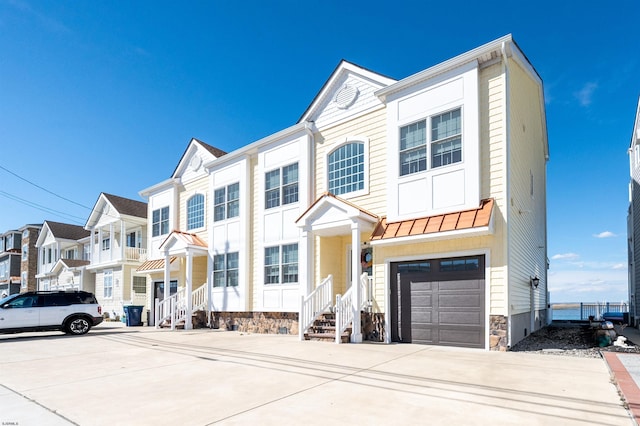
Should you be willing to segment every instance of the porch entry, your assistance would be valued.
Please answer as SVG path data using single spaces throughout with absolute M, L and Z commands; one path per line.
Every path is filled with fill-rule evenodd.
M 154 281 L 153 284 L 154 291 L 153 292 L 153 296 L 151 301 L 152 307 L 150 311 L 153 313 L 156 309 L 156 298 L 160 302 L 164 300 L 164 285 L 165 287 L 164 281 Z M 177 293 L 178 284 L 178 280 L 170 280 L 170 296 L 171 296 Z
M 485 348 L 485 262 L 484 255 L 455 258 L 435 259 L 391 263 L 390 292 L 391 338 L 394 342 Z

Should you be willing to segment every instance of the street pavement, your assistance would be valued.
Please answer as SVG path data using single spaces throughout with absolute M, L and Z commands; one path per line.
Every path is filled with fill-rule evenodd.
M 624 405 L 606 360 L 511 352 L 500 352 L 406 344 L 337 344 L 318 342 L 299 342 L 296 336 L 252 334 L 205 329 L 185 331 L 158 330 L 147 327 L 126 327 L 119 323 L 106 322 L 78 337 L 55 332 L 0 335 L 0 425 L 39 425 L 242 425 L 411 424 L 446 425 L 631 425 L 636 424 Z

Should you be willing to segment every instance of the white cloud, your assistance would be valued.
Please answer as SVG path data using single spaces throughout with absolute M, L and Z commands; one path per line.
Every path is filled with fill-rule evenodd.
M 578 254 L 574 253 L 565 253 L 563 254 L 557 254 L 555 255 L 550 259 L 555 260 L 565 260 L 572 261 L 576 260 L 580 257 Z
M 596 234 L 592 235 L 596 238 L 607 238 L 616 237 L 617 235 L 609 231 L 605 231 L 598 234 Z
M 612 266 L 612 269 L 616 270 L 623 269 L 627 269 L 628 265 L 623 263 L 619 263 Z
M 616 301 L 624 301 L 628 300 L 627 272 L 622 268 L 612 268 L 611 264 L 607 270 L 595 270 L 575 269 L 550 272 L 548 275 L 548 289 L 550 293 L 550 303 L 571 302 L 593 302 Z
M 589 106 L 592 102 L 592 98 L 593 94 L 598 87 L 597 83 L 592 82 L 588 82 L 578 91 L 573 94 L 578 100 L 581 106 Z

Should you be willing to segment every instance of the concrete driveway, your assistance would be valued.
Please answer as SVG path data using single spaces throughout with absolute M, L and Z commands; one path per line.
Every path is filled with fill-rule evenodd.
M 249 334 L 212 330 L 172 331 L 141 327 L 125 327 L 117 323 L 103 323 L 84 336 L 76 337 L 55 333 L 0 335 L 0 420 L 3 425 L 198 425 L 221 424 L 300 425 L 340 424 L 519 425 L 630 425 L 634 423 L 621 401 L 604 360 L 518 353 L 505 353 L 405 344 L 333 344 L 318 342 L 299 342 L 295 336 Z

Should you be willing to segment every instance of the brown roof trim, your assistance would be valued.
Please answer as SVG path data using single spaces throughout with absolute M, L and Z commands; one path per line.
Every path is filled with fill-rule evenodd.
M 441 215 L 437 215 L 402 221 L 387 223 L 384 217 L 375 228 L 371 237 L 371 241 L 376 241 L 388 239 L 418 235 L 435 234 L 435 233 L 485 227 L 489 226 L 491 220 L 492 212 L 495 202 L 493 198 L 482 200 L 479 207 L 475 209 L 449 213 Z
M 150 260 L 145 262 L 136 269 L 136 273 L 137 272 L 151 271 L 164 269 L 165 263 L 165 259 L 156 259 L 154 260 Z M 169 263 L 172 264 L 176 259 L 176 257 L 170 257 Z

